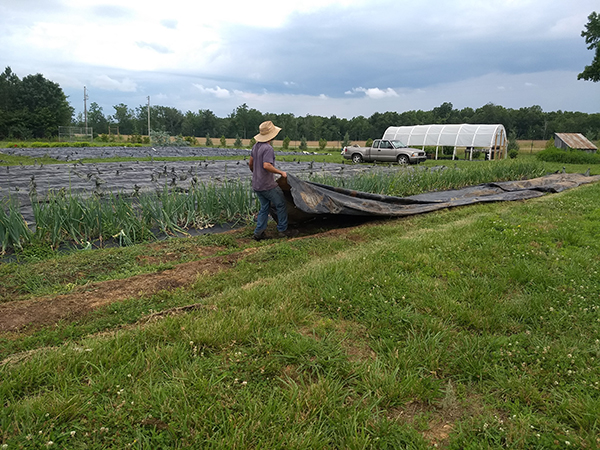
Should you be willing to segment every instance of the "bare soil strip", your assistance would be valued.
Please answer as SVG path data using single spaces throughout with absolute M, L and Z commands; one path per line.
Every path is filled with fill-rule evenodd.
M 260 249 L 255 247 L 225 256 L 212 256 L 206 248 L 202 253 L 206 258 L 196 261 L 180 264 L 171 269 L 160 272 L 137 275 L 129 278 L 92 283 L 76 288 L 75 292 L 56 296 L 48 296 L 10 302 L 0 304 L 0 333 L 12 333 L 54 324 L 62 320 L 70 321 L 75 320 L 100 307 L 130 298 L 136 298 L 153 295 L 161 291 L 168 291 L 191 285 L 202 275 L 209 276 L 231 268 L 239 260 Z M 355 227 L 333 229 L 311 234 L 311 228 L 308 224 L 304 229 L 311 237 L 320 236 L 330 237 L 346 235 Z M 215 247 L 210 250 L 216 252 L 222 249 Z
M 225 256 L 219 256 L 181 264 L 171 269 L 156 273 L 143 274 L 124 279 L 112 280 L 89 284 L 78 289 L 78 292 L 51 297 L 43 297 L 0 304 L 0 332 L 14 332 L 29 328 L 37 328 L 41 326 L 50 325 L 62 320 L 73 320 L 95 309 L 111 303 L 134 297 L 150 296 L 164 290 L 169 291 L 193 284 L 200 275 L 213 275 L 218 272 L 229 268 L 238 260 L 248 254 L 249 250 Z

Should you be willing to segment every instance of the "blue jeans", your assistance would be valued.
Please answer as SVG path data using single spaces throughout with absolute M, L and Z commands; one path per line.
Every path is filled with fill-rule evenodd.
M 286 231 L 288 227 L 288 218 L 285 198 L 280 186 L 272 189 L 264 191 L 254 191 L 258 198 L 260 203 L 260 208 L 257 219 L 257 225 L 253 235 L 259 236 L 267 227 L 268 217 L 271 204 L 272 202 L 276 210 L 277 218 L 277 230 L 281 232 Z

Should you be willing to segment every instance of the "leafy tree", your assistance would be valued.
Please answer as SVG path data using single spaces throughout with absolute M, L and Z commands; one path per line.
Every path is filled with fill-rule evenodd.
M 515 124 L 514 129 L 516 129 L 516 134 L 526 139 L 533 139 L 536 137 L 541 136 L 544 138 L 546 124 L 543 112 L 541 107 L 537 105 L 525 108 L 521 108 L 513 114 Z M 499 124 L 503 122 L 495 122 Z
M 58 126 L 68 126 L 71 122 L 74 110 L 68 102 L 66 96 L 58 84 L 46 79 L 40 74 L 25 76 L 21 81 L 20 96 L 20 104 L 27 112 L 27 116 L 28 128 L 31 130 L 34 137 L 45 138 L 58 135 Z
M 165 131 L 173 136 L 180 135 L 182 130 L 182 125 L 184 120 L 184 116 L 180 111 L 173 107 L 153 106 L 151 110 L 152 129 Z
M 364 140 L 372 138 L 372 128 L 368 120 L 363 116 L 357 116 L 350 120 L 349 132 L 351 137 L 355 140 Z
M 141 123 L 146 124 L 143 128 L 136 126 L 135 113 L 127 107 L 127 105 L 121 103 L 113 107 L 116 113 L 109 119 L 118 125 L 120 134 L 130 135 L 136 132 L 148 132 L 147 127 L 147 105 L 143 107 L 138 108 L 138 116 Z
M 58 135 L 58 126 L 70 126 L 74 110 L 68 102 L 64 93 L 58 84 L 44 78 L 42 74 L 29 75 L 20 80 L 17 75 L 13 73 L 10 67 L 6 67 L 5 71 L 0 76 L 0 138 L 12 137 L 19 138 L 46 138 Z
M 189 136 L 199 136 L 196 134 L 200 129 L 200 119 L 199 115 L 191 111 L 187 111 L 184 116 L 181 127 L 182 129 L 182 134 Z
M 288 150 L 289 149 L 289 145 L 291 140 L 289 136 L 286 136 L 283 141 L 283 143 L 282 145 L 284 150 Z
M 17 75 L 13 73 L 10 67 L 6 67 L 5 71 L 0 76 L 0 138 L 14 137 L 21 138 L 25 138 L 30 136 L 24 136 L 27 132 L 23 126 L 22 122 L 25 112 L 19 110 L 16 106 L 18 101 L 20 84 L 21 82 Z
M 222 135 L 220 139 L 220 145 L 222 148 L 226 148 L 227 146 L 226 139 L 224 135 Z
M 218 135 L 219 125 L 220 119 L 210 110 L 199 110 L 198 117 L 199 129 L 195 130 L 198 136 L 203 136 Z
M 578 79 L 582 79 L 596 82 L 600 81 L 600 14 L 593 12 L 588 17 L 588 22 L 585 26 L 586 30 L 581 32 L 581 36 L 584 37 L 589 50 L 595 50 L 595 55 L 591 65 L 585 67 L 583 72 L 578 75 Z
M 206 147 L 212 147 L 213 145 L 212 139 L 210 138 L 210 134 L 207 133 L 205 143 Z
M 327 140 L 323 138 L 321 138 L 318 143 L 319 147 L 320 150 L 324 150 L 327 144 Z
M 108 122 L 105 116 L 104 116 L 102 108 L 95 102 L 91 102 L 88 114 L 88 126 L 92 128 L 95 135 L 106 133 L 108 133 Z
M 433 108 L 432 112 L 436 123 L 445 124 L 443 123 L 448 123 L 449 118 L 450 118 L 453 111 L 453 104 L 449 102 L 445 102 L 438 107 Z

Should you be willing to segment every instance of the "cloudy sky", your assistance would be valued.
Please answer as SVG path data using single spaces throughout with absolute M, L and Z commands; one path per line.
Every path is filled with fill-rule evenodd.
M 209 109 L 222 118 L 244 103 L 263 112 L 350 117 L 388 111 L 429 110 L 447 101 L 457 108 L 477 108 L 491 102 L 511 109 L 539 105 L 545 111 L 600 112 L 600 84 L 576 79 L 578 75 L 594 58 L 581 35 L 591 11 L 600 11 L 599 0 L 179 0 L 0 0 L 0 71 L 9 66 L 20 77 L 40 73 L 63 88 L 76 112 L 82 112 L 84 85 L 91 101 L 100 104 L 106 116 L 114 113 L 113 105 L 123 103 L 132 108 L 148 103 L 174 107 L 184 112 Z

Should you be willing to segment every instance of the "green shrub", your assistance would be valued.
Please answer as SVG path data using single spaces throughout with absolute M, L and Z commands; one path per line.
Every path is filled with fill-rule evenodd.
M 209 134 L 207 132 L 206 136 L 205 145 L 207 147 L 212 147 L 213 145 L 212 139 L 211 139 Z
M 508 141 L 507 149 L 510 153 L 511 150 L 516 150 L 517 152 L 521 149 L 517 141 L 516 133 L 514 131 L 510 133 Z
M 192 136 L 187 136 L 183 139 L 191 146 L 195 146 L 198 145 L 198 142 L 196 138 Z
M 51 147 L 50 143 L 44 142 L 32 142 L 29 146 L 32 148 L 47 148 Z
M 220 146 L 223 148 L 227 148 L 227 146 L 226 139 L 224 135 L 222 135 L 220 139 Z
M 510 159 L 514 159 L 517 158 L 518 154 L 518 150 L 514 149 L 512 149 L 508 151 L 508 155 Z
M 256 143 L 256 141 L 254 137 L 252 137 L 249 144 L 249 148 L 252 148 Z
M 243 147 L 243 144 L 241 139 L 239 135 L 236 135 L 236 137 L 235 141 L 233 145 L 235 148 L 239 148 Z
M 373 139 L 370 138 L 366 141 L 365 146 L 367 147 L 371 147 L 373 143 Z
M 284 150 L 288 150 L 289 149 L 289 145 L 291 140 L 289 137 L 290 136 L 286 136 L 283 141 L 283 142 L 282 146 Z
M 190 145 L 188 141 L 185 139 L 184 139 L 182 135 L 179 135 L 174 137 L 174 141 L 173 142 L 174 146 L 179 147 L 185 147 Z
M 150 140 L 152 144 L 152 145 L 159 146 L 163 147 L 171 145 L 171 138 L 169 134 L 165 132 L 161 131 L 151 131 L 150 134 Z
M 307 141 L 305 137 L 303 136 L 302 135 L 301 141 L 299 147 L 300 150 L 307 150 L 308 146 L 307 145 Z
M 323 138 L 321 138 L 318 143 L 319 147 L 320 150 L 324 150 L 327 144 L 327 140 Z
M 132 143 L 142 143 L 142 137 L 139 133 L 135 133 L 129 137 L 128 141 Z
M 563 150 L 553 147 L 551 148 L 547 148 L 536 155 L 538 160 L 549 162 L 557 162 L 569 164 L 600 164 L 600 155 L 589 153 L 579 150 Z
M 453 155 L 454 151 L 454 147 L 452 146 L 443 146 L 442 153 L 444 155 L 449 156 Z

